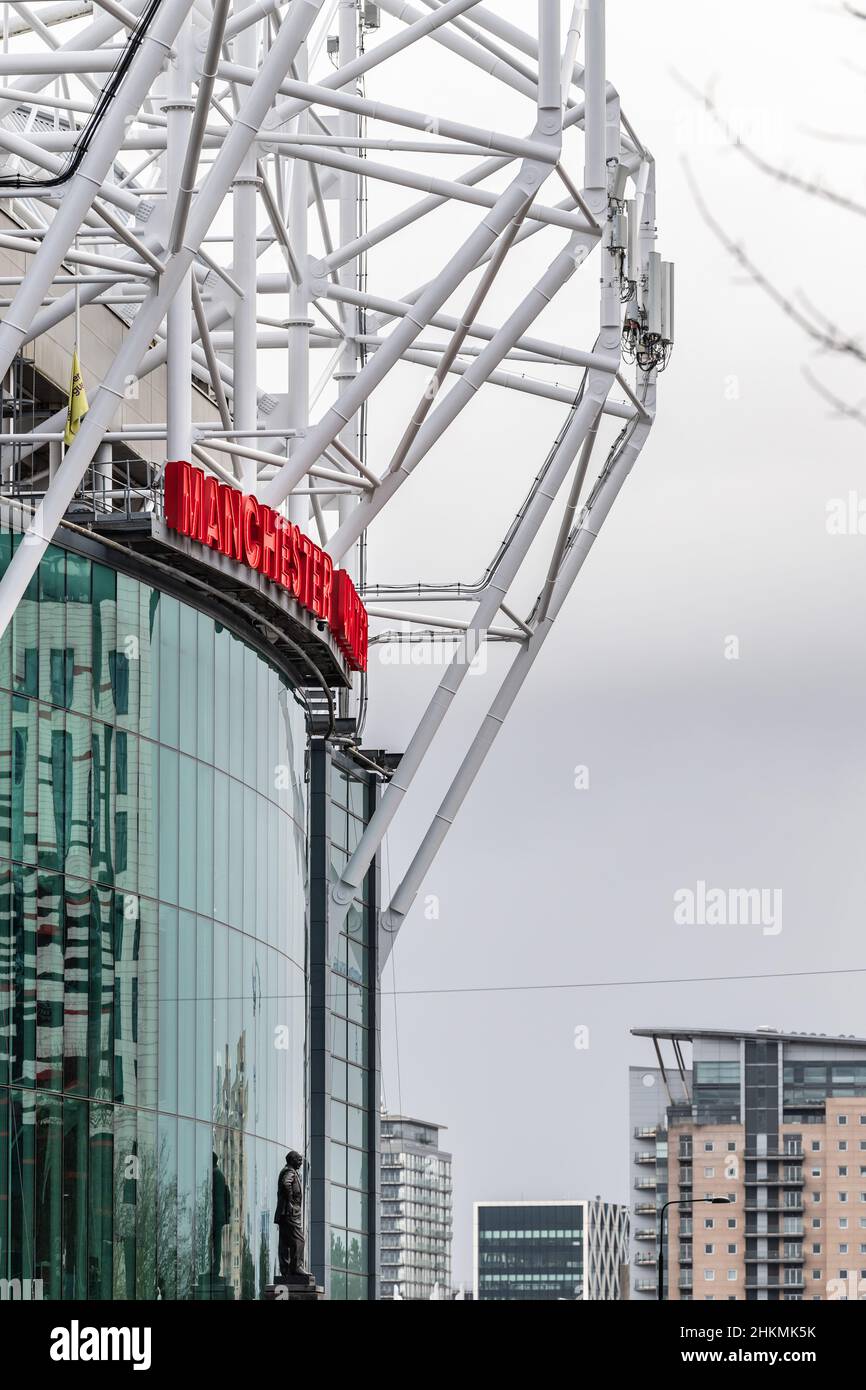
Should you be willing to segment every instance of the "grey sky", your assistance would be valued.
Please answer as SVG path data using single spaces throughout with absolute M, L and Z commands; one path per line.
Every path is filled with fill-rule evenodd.
M 823 142 L 806 131 L 859 130 L 866 30 L 836 5 L 771 0 L 747 6 L 609 4 L 609 73 L 658 165 L 659 250 L 677 263 L 677 351 L 659 386 L 658 420 L 652 436 L 405 926 L 382 985 L 401 994 L 385 998 L 383 1045 L 387 1104 L 444 1123 L 455 1160 L 455 1279 L 471 1278 L 471 1203 L 474 1198 L 592 1196 L 630 1200 L 626 1066 L 650 1057 L 629 1026 L 668 1023 L 864 1033 L 863 976 L 456 994 L 461 989 L 864 968 L 862 829 L 866 804 L 863 734 L 866 536 L 826 534 L 827 501 L 865 488 L 863 428 L 835 419 L 801 377 L 805 361 L 837 393 L 862 398 L 863 380 L 810 345 L 733 266 L 694 211 L 680 160 L 687 153 L 715 215 L 785 291 L 802 290 L 853 332 L 863 321 L 862 220 L 787 191 L 748 168 L 675 84 L 673 67 L 701 88 L 714 78 L 717 100 L 767 155 L 866 200 L 861 148 Z M 493 552 L 561 422 L 564 408 L 488 387 L 370 531 L 370 580 L 475 578 Z M 369 94 L 523 133 L 532 119 L 524 103 L 440 50 L 434 89 L 429 60 L 409 55 L 366 81 Z M 387 842 L 386 869 L 395 885 L 490 697 L 489 678 L 471 677 Z M 369 259 L 378 290 L 400 294 L 425 280 L 478 218 L 478 209 L 457 208 L 428 219 Z M 672 894 L 702 879 L 712 886 L 782 888 L 784 928 L 675 926 Z M 368 744 L 403 747 L 441 670 L 374 664 Z M 369 459 L 378 466 L 399 437 L 427 375 L 408 365 L 373 399 Z M 539 332 L 591 347 L 594 274 L 588 267 L 537 325 Z M 508 309 L 564 240 L 553 228 L 521 248 L 493 298 L 489 318 Z M 399 189 L 370 185 L 370 223 L 404 203 Z M 534 26 L 534 5 L 491 0 L 501 14 Z M 542 571 L 540 557 L 516 590 L 522 607 L 532 599 Z M 565 163 L 579 176 L 581 139 L 571 137 Z M 439 897 L 439 920 L 425 920 L 424 894 Z M 574 789 L 574 767 L 589 767 L 590 788 Z M 573 1046 L 579 1024 L 591 1030 L 588 1050 Z M 727 637 L 739 638 L 739 660 L 724 659 Z

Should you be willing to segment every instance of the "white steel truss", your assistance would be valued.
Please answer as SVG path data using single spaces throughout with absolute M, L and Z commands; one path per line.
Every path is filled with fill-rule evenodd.
M 187 458 L 303 524 L 314 525 L 333 559 L 349 568 L 367 600 L 374 628 L 397 621 L 401 638 L 425 629 L 455 637 L 454 653 L 363 835 L 331 892 L 335 920 L 347 912 L 484 639 L 513 644 L 514 657 L 406 873 L 382 914 L 383 960 L 653 424 L 657 373 L 665 366 L 673 342 L 673 270 L 656 252 L 655 168 L 606 77 L 604 0 L 539 0 L 533 33 L 505 20 L 492 0 L 108 0 L 8 4 L 0 65 L 0 247 L 27 255 L 26 273 L 2 278 L 0 380 L 26 348 L 89 305 L 116 305 L 126 329 L 72 442 L 62 453 L 63 410 L 29 431 L 13 426 L 0 436 L 3 491 L 26 491 L 14 468 L 48 441 L 53 453 L 47 481 L 33 477 L 26 534 L 0 583 L 0 633 L 5 631 L 46 549 L 95 467 L 112 493 L 111 449 L 117 441 L 165 440 L 165 459 Z M 383 595 L 365 580 L 362 542 L 378 516 L 480 391 L 515 390 L 562 403 L 566 416 L 499 550 L 476 584 L 390 586 Z M 526 105 L 520 129 L 497 130 L 368 98 L 362 79 L 414 45 L 424 46 L 433 75 L 443 47 L 461 61 L 468 83 L 501 84 Z M 395 300 L 366 285 L 365 254 L 452 201 L 479 209 L 469 236 L 445 249 L 440 270 Z M 363 421 L 381 383 L 406 361 L 433 371 L 420 399 L 407 399 L 405 428 L 391 458 L 369 458 Z M 534 322 L 585 263 L 599 287 L 597 316 L 581 345 L 536 336 Z M 485 321 L 484 306 L 514 247 L 539 235 L 552 244 L 548 266 L 500 323 Z M 539 598 L 522 619 L 508 604 L 509 591 L 560 492 L 561 520 Z M 128 382 L 165 369 L 166 421 L 125 427 L 116 423 Z M 402 209 L 370 227 L 359 214 L 371 179 L 405 190 Z M 258 380 L 263 350 L 285 351 L 287 389 L 278 409 Z M 606 416 L 621 426 L 584 501 L 581 490 Z M 437 175 L 437 156 L 460 154 L 472 162 L 459 178 Z M 207 386 L 213 419 L 196 420 L 193 383 Z M 270 295 L 288 298 L 288 315 L 267 316 Z M 549 379 L 556 368 L 583 373 L 573 385 Z M 342 713 L 361 712 L 358 679 Z M 624 360 L 634 364 L 633 385 L 622 376 Z M 437 611 L 415 612 L 421 594 Z M 259 265 L 276 252 L 280 270 Z

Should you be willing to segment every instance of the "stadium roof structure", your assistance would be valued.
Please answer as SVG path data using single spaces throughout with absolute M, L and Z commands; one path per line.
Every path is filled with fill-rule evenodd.
M 124 320 L 123 338 L 49 482 L 16 489 L 25 535 L 0 582 L 0 632 L 5 631 L 54 535 L 65 524 L 104 442 L 117 437 L 116 419 L 130 382 L 164 366 L 167 419 L 154 425 L 168 460 L 187 459 L 294 520 L 316 525 L 322 547 L 353 574 L 374 623 L 398 623 L 402 636 L 428 630 L 454 640 L 453 652 L 364 833 L 332 890 L 332 912 L 346 914 L 484 639 L 510 644 L 514 657 L 405 874 L 382 912 L 383 954 L 391 943 L 649 434 L 655 413 L 657 379 L 673 344 L 673 268 L 657 253 L 655 166 L 607 77 L 604 0 L 543 0 L 524 9 L 537 23 L 529 33 L 474 0 L 53 0 L 46 5 L 13 4 L 0 62 L 0 245 L 28 255 L 0 320 L 0 380 L 27 346 L 91 305 L 111 304 Z M 396 494 L 420 467 L 480 391 L 521 391 L 562 405 L 561 427 L 529 467 L 513 523 L 478 582 L 371 586 L 364 568 L 363 539 Z M 440 247 L 428 278 L 393 299 L 367 283 L 366 255 L 447 204 L 471 205 L 470 233 Z M 493 129 L 462 121 L 449 83 L 446 110 L 437 110 L 437 74 L 444 50 L 466 70 L 466 91 L 486 83 L 526 109 L 515 129 Z M 406 397 L 405 427 L 390 457 L 369 457 L 365 424 L 383 383 L 406 361 L 430 370 L 424 389 Z M 365 78 L 375 72 L 379 90 L 394 62 L 414 45 L 426 50 L 429 109 L 411 109 L 364 95 Z M 534 322 L 580 271 L 598 290 L 595 309 L 567 343 L 534 335 Z M 551 243 L 549 261 L 534 283 L 518 283 L 511 310 L 497 322 L 483 312 L 492 287 L 510 271 L 512 250 L 533 236 Z M 538 597 L 523 617 L 509 605 L 509 592 L 553 507 L 561 518 Z M 62 433 L 64 410 L 32 429 L 3 436 L 3 471 Z M 278 398 L 259 384 L 260 353 L 277 345 L 287 353 L 288 390 Z M 404 205 L 375 226 L 365 224 L 372 180 L 397 188 Z M 220 424 L 194 419 L 192 383 L 205 384 Z M 470 161 L 460 177 L 437 175 L 437 159 L 460 154 Z M 288 297 L 288 315 L 271 319 L 263 306 L 270 293 Z M 341 711 L 363 710 L 362 676 Z M 596 480 L 586 480 L 595 443 L 604 447 Z M 567 367 L 575 384 L 550 379 Z M 413 611 L 420 596 L 435 613 Z

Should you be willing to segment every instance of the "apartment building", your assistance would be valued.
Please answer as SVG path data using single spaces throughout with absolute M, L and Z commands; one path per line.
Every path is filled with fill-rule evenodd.
M 441 1125 L 411 1117 L 399 1115 L 381 1115 L 381 1299 L 386 1300 L 433 1300 L 450 1297 L 451 1279 L 452 1205 L 452 1155 L 440 1148 Z
M 843 1298 L 866 1281 L 866 1039 L 790 1033 L 763 1028 L 754 1032 L 634 1029 L 633 1034 L 653 1039 L 658 1067 L 631 1069 L 633 1182 L 635 1194 L 632 1229 L 632 1297 L 658 1298 L 659 1232 L 663 1237 L 662 1297 L 679 1300 L 781 1301 Z

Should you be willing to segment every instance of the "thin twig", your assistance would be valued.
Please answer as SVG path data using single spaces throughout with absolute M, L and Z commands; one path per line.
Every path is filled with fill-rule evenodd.
M 866 365 L 866 352 L 854 339 L 847 337 L 832 323 L 826 330 L 813 322 L 784 294 L 769 280 L 750 258 L 742 246 L 732 240 L 712 215 L 703 199 L 687 159 L 683 157 L 682 161 L 690 189 L 701 217 L 732 258 L 745 270 L 753 282 L 759 286 L 786 316 L 792 319 L 810 338 L 828 351 L 852 357 Z
M 811 372 L 809 368 L 804 366 L 802 370 L 804 377 L 810 386 L 826 401 L 833 406 L 834 410 L 843 417 L 853 420 L 866 428 L 866 412 L 858 406 L 850 404 L 834 394 Z
M 730 144 L 756 168 L 781 183 L 810 196 L 820 198 L 855 215 L 866 217 L 866 205 L 849 198 L 813 181 L 805 179 L 771 163 L 745 143 L 728 124 L 709 95 L 701 92 L 674 69 L 673 77 L 694 99 L 702 104 L 724 133 Z

